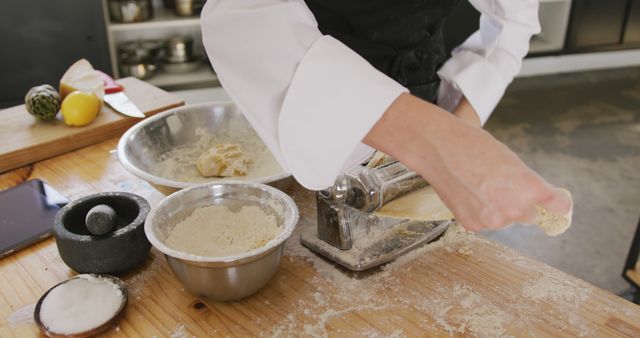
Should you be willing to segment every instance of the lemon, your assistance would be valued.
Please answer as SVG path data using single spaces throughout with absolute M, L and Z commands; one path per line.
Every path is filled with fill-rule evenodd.
M 101 100 L 104 95 L 104 82 L 101 76 L 86 59 L 80 59 L 68 68 L 60 80 L 60 94 L 63 99 L 72 92 L 77 90 L 85 92 L 92 93 Z
M 66 97 L 62 102 L 61 111 L 65 124 L 72 126 L 83 126 L 92 122 L 97 116 L 101 107 L 101 101 L 94 94 L 80 91 L 74 91 L 69 94 Z

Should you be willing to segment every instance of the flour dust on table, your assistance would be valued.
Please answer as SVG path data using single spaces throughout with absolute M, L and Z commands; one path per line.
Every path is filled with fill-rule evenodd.
M 525 332 L 535 325 L 540 315 L 532 312 L 538 308 L 530 306 L 531 302 L 552 302 L 555 309 L 565 315 L 544 325 L 577 336 L 593 335 L 591 323 L 583 317 L 568 313 L 590 303 L 592 295 L 580 280 L 563 274 L 555 269 L 530 260 L 469 232 L 458 224 L 453 224 L 439 239 L 413 251 L 382 267 L 363 272 L 348 271 L 316 255 L 293 239 L 286 242 L 284 259 L 291 263 L 304 261 L 290 268 L 302 270 L 312 269 L 312 278 L 307 285 L 313 286 L 310 297 L 302 297 L 285 315 L 285 319 L 261 336 L 295 336 L 303 332 L 306 336 L 321 337 L 348 335 L 356 324 L 345 320 L 347 314 L 356 315 L 348 318 L 377 318 L 375 324 L 360 334 L 373 337 L 408 336 L 417 329 L 423 332 L 443 331 L 450 336 L 509 337 L 515 332 Z M 523 260 L 521 268 L 518 262 L 512 262 L 522 270 L 533 270 L 540 275 L 537 279 L 515 283 L 507 289 L 491 290 L 464 276 L 469 273 L 478 274 L 487 273 L 499 265 L 481 258 L 488 255 L 502 261 L 516 256 Z M 312 209 L 315 202 L 312 193 L 295 191 L 292 195 L 301 210 Z M 459 264 L 462 260 L 471 261 L 475 271 L 457 271 L 444 267 Z M 315 222 L 315 214 L 309 213 L 301 218 L 300 223 Z M 297 238 L 303 226 L 298 226 L 291 238 Z M 431 271 L 425 279 L 416 280 L 415 276 L 425 276 L 425 271 Z M 564 317 L 571 319 L 571 328 L 566 327 Z M 412 329 L 399 329 L 399 325 L 411 325 Z M 425 284 L 433 292 L 423 293 Z M 286 283 L 286 276 L 276 275 L 276 279 L 280 278 Z M 423 313 L 419 318 L 414 313 Z

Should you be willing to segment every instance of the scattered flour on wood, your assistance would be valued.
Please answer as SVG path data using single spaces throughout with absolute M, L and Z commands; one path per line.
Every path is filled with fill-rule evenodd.
M 370 331 L 363 332 L 362 336 L 369 338 L 403 338 L 408 336 L 405 333 L 402 329 L 397 329 L 388 334 L 383 333 L 385 332 L 378 331 L 368 330 Z
M 359 305 L 340 310 L 330 309 L 324 312 L 318 316 L 316 322 L 313 324 L 305 324 L 303 327 L 305 335 L 313 337 L 327 337 L 328 335 L 325 327 L 328 321 L 334 318 L 338 318 L 345 314 L 352 312 L 371 311 L 383 311 L 388 310 L 388 306 L 375 306 Z M 294 318 L 289 318 L 287 319 L 291 320 Z
M 554 268 L 538 262 L 534 262 L 522 256 L 516 251 L 510 248 L 503 247 L 502 252 L 497 253 L 497 258 L 506 260 L 529 271 L 538 272 L 539 278 L 528 281 L 522 286 L 522 295 L 532 300 L 548 300 L 556 302 L 559 304 L 571 304 L 572 306 L 583 302 L 587 300 L 591 294 L 591 286 L 587 283 L 577 278 L 572 277 Z
M 398 269 L 417 258 L 422 257 L 429 251 L 439 248 L 444 248 L 449 252 L 453 251 L 452 246 L 453 244 L 460 243 L 471 240 L 482 240 L 465 230 L 459 223 L 453 223 L 440 238 L 424 246 L 414 250 L 400 257 L 393 262 L 384 267 L 385 270 Z
M 531 281 L 525 284 L 522 289 L 523 296 L 533 300 L 551 300 L 555 302 L 562 302 L 574 304 L 580 302 L 584 302 L 589 296 L 590 292 L 586 283 L 580 283 L 575 280 L 571 280 L 560 274 L 556 273 L 545 273 L 540 278 Z
M 445 331 L 450 335 L 461 334 L 468 334 L 479 337 L 511 337 L 506 334 L 505 324 L 513 322 L 514 317 L 510 314 L 502 310 L 496 305 L 469 286 L 461 283 L 454 283 L 453 286 L 442 285 L 437 288 L 439 294 L 443 295 L 443 297 L 430 299 L 422 297 L 417 307 L 421 310 L 429 313 L 433 316 L 436 326 Z
M 152 260 L 148 266 L 145 266 L 138 271 L 129 274 L 131 274 L 129 278 L 124 279 L 125 284 L 127 287 L 129 297 L 129 301 L 137 300 L 148 290 L 149 286 L 148 284 L 157 276 L 161 269 L 160 263 L 156 257 L 151 257 Z
M 466 246 L 463 246 L 458 249 L 458 253 L 464 256 L 470 256 L 474 253 L 472 249 Z
M 457 299 L 465 312 L 455 319 L 460 319 L 462 323 L 460 329 L 464 333 L 466 328 L 476 336 L 504 337 L 505 333 L 504 324 L 512 320 L 511 316 L 502 311 L 498 307 L 482 297 L 481 295 L 468 286 L 457 284 L 453 289 L 452 296 Z
M 311 288 L 306 295 L 302 295 L 285 316 L 270 330 L 263 332 L 260 336 L 297 337 L 303 335 L 315 337 L 344 336 L 352 332 L 353 328 L 364 324 L 367 336 L 384 336 L 382 328 L 396 328 L 406 325 L 408 318 L 415 330 L 425 332 L 442 331 L 448 334 L 481 337 L 509 337 L 509 332 L 524 332 L 533 325 L 541 325 L 539 315 L 531 311 L 536 308 L 530 306 L 532 299 L 523 294 L 528 291 L 534 296 L 545 294 L 532 282 L 529 289 L 523 290 L 522 285 L 515 284 L 507 290 L 499 286 L 480 281 L 478 285 L 456 282 L 458 275 L 468 272 L 451 269 L 443 270 L 443 259 L 458 259 L 478 243 L 488 242 L 487 247 L 497 247 L 492 242 L 467 232 L 459 224 L 452 225 L 439 239 L 402 256 L 395 261 L 377 269 L 356 273 L 344 269 L 313 253 L 299 243 L 300 228 L 306 224 L 315 224 L 315 212 L 301 212 L 300 224 L 290 240 L 285 243 L 285 260 L 289 259 L 295 269 L 311 277 L 304 282 Z M 575 310 L 575 304 L 564 306 L 567 297 L 548 293 L 549 301 L 562 310 L 559 314 L 561 320 L 548 324 L 559 330 L 572 330 L 577 335 L 590 335 L 589 327 L 580 316 L 567 314 L 570 309 Z M 542 279 L 545 274 L 552 274 L 551 283 L 564 285 L 562 281 L 568 278 L 560 272 L 537 263 L 508 248 L 496 250 L 498 260 L 507 260 L 514 265 L 539 273 Z M 292 195 L 301 211 L 308 210 L 315 211 L 314 195 L 300 196 L 306 192 L 294 192 Z M 435 267 L 433 275 L 428 275 L 422 280 L 415 280 L 415 271 L 428 271 Z M 370 324 L 348 323 L 343 319 L 348 314 L 351 321 L 363 318 L 371 320 Z M 580 295 L 573 298 L 577 303 L 586 297 Z M 396 332 L 392 336 L 402 336 L 403 332 Z M 429 253 L 437 250 L 445 250 L 437 253 Z
M 304 331 L 305 336 L 318 337 L 328 337 L 327 325 L 333 320 L 337 320 L 347 313 L 384 313 L 385 320 L 389 320 L 391 326 L 406 319 L 401 316 L 394 317 L 395 313 L 402 311 L 416 312 L 410 308 L 419 308 L 437 318 L 438 313 L 431 307 L 422 308 L 424 301 L 424 295 L 406 298 L 406 294 L 409 290 L 403 289 L 398 274 L 403 272 L 407 264 L 417 259 L 419 265 L 428 265 L 429 256 L 424 253 L 441 247 L 449 252 L 456 251 L 450 247 L 472 240 L 481 240 L 464 230 L 460 225 L 454 224 L 439 239 L 409 253 L 404 255 L 395 261 L 373 271 L 356 273 L 343 269 L 317 256 L 302 246 L 296 241 L 287 241 L 286 248 L 288 255 L 296 256 L 311 265 L 316 272 L 309 284 L 317 286 L 309 298 L 301 298 L 292 312 L 270 332 L 265 332 L 263 336 L 272 336 L 293 337 Z M 503 322 L 491 316 L 491 312 L 475 314 L 471 321 L 469 332 L 486 333 L 485 336 L 502 332 L 499 327 Z M 420 317 L 419 327 L 424 330 L 433 329 L 433 319 Z M 371 331 L 369 336 L 403 337 L 405 332 L 395 331 L 389 335 Z M 457 306 L 443 290 L 441 301 L 450 307 Z M 443 317 L 441 329 L 447 327 L 447 319 Z M 484 320 L 493 320 L 489 326 L 479 323 Z M 330 292 L 326 292 L 325 287 L 331 288 Z M 493 314 L 498 317 L 501 313 Z
M 187 338 L 191 337 L 192 338 L 196 336 L 190 335 L 188 334 L 187 327 L 186 325 L 181 323 L 176 326 L 173 330 L 169 332 L 170 334 L 170 338 Z
M 35 304 L 30 304 L 22 307 L 18 309 L 10 315 L 7 319 L 8 324 L 12 327 L 28 324 L 35 324 L 34 317 Z
M 613 306 L 606 306 L 603 311 L 613 314 L 621 316 L 633 317 L 634 316 L 634 312 L 627 308 L 621 309 L 617 307 Z
M 498 258 L 506 260 L 531 272 L 532 271 L 539 275 L 535 278 L 524 282 L 519 294 L 530 301 L 552 303 L 555 311 L 560 314 L 571 326 L 575 331 L 573 333 L 577 336 L 593 336 L 592 328 L 576 310 L 577 308 L 585 309 L 587 302 L 592 294 L 593 287 L 586 282 L 574 277 L 568 275 L 552 267 L 527 259 L 511 248 L 503 247 L 501 252 L 497 253 Z M 553 324 L 559 329 L 567 331 L 567 327 L 557 323 Z M 552 325 L 550 322 L 546 325 Z
M 392 331 L 390 335 L 386 336 L 388 338 L 401 338 L 406 337 L 406 336 L 403 330 L 399 329 L 399 330 Z

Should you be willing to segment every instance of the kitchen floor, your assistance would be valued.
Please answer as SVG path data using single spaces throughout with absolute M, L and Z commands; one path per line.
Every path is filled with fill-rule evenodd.
M 534 227 L 515 226 L 501 231 L 483 233 L 489 238 L 515 248 L 521 252 L 615 293 L 619 293 L 627 289 L 628 285 L 621 277 L 622 269 L 640 213 L 640 68 L 620 69 L 516 79 L 486 126 L 489 131 L 519 154 L 526 163 L 555 185 L 568 188 L 573 194 L 575 205 L 573 226 L 562 236 L 550 238 Z M 182 91 L 175 92 L 191 104 L 214 100 L 229 100 L 221 88 Z

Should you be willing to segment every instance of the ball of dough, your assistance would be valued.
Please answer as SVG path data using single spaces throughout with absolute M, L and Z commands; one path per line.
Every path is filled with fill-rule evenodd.
M 573 201 L 571 193 L 568 190 L 560 188 L 559 191 L 563 193 L 570 199 L 571 203 L 571 207 L 567 214 L 563 215 L 556 215 L 549 212 L 544 208 L 540 206 L 535 207 L 538 214 L 538 217 L 536 221 L 537 225 L 544 231 L 546 235 L 551 236 L 557 236 L 564 233 L 571 225 L 572 223 L 573 205 Z
M 246 157 L 239 145 L 235 144 L 217 144 L 206 152 L 200 156 L 196 165 L 198 170 L 202 176 L 208 177 L 213 176 L 224 177 L 245 175 L 247 172 L 247 165 L 252 161 Z

